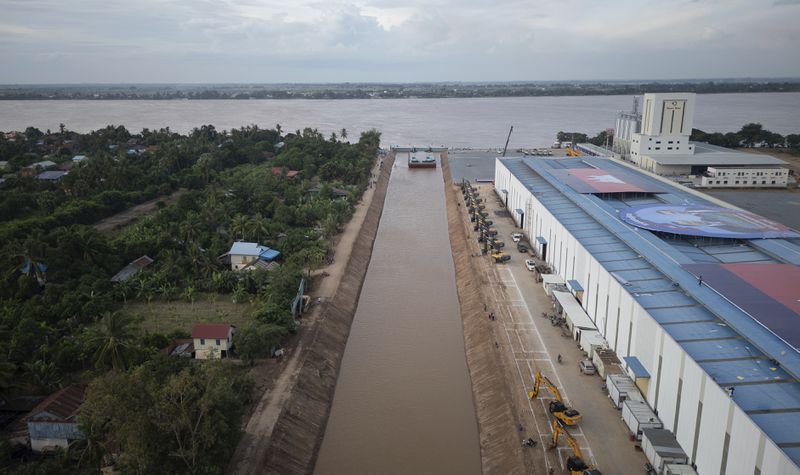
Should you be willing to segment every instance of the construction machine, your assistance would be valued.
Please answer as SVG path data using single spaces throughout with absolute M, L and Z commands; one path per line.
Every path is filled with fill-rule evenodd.
M 600 471 L 588 464 L 584 461 L 580 447 L 576 440 L 571 436 L 564 423 L 554 417 L 552 424 L 552 439 L 550 447 L 552 449 L 556 448 L 558 444 L 559 435 L 564 435 L 568 443 L 573 451 L 573 455 L 567 458 L 567 468 L 571 475 L 602 475 Z
M 503 263 L 505 262 L 510 261 L 511 257 L 507 254 L 505 252 L 497 251 L 493 251 L 490 256 L 494 259 L 495 263 Z
M 535 381 L 533 389 L 527 393 L 531 400 L 537 397 L 539 392 L 540 387 L 543 383 L 553 396 L 554 400 L 550 402 L 548 409 L 555 417 L 567 425 L 572 426 L 576 425 L 582 419 L 582 415 L 576 410 L 567 406 L 564 402 L 558 389 L 546 376 L 542 375 L 538 370 L 535 376 Z
M 568 148 L 566 151 L 566 155 L 572 157 L 577 157 L 582 155 L 581 152 L 572 148 Z

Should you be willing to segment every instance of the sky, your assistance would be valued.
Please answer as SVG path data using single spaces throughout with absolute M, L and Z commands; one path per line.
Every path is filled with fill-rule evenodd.
M 587 80 L 622 80 L 749 77 L 800 77 L 800 0 L 254 0 L 0 0 L 0 84 L 100 83 L 385 82 Z

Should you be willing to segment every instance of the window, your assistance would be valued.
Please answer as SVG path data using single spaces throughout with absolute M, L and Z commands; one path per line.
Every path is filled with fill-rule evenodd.
M 651 150 L 652 148 L 653 147 L 648 147 L 648 150 Z
M 674 148 L 672 147 L 667 147 L 668 150 L 672 150 Z
M 205 340 L 206 339 L 202 338 L 201 337 L 200 342 L 201 345 L 205 345 Z
M 669 142 L 668 140 L 668 144 L 673 144 L 673 142 L 671 139 Z
M 762 184 L 766 184 L 766 180 L 762 180 Z
M 220 346 L 220 339 L 216 339 L 216 346 Z
M 662 148 L 660 147 L 656 147 L 655 150 L 659 150 Z
M 737 180 L 736 179 L 735 184 L 739 185 L 737 184 L 740 184 L 740 182 L 741 181 Z
M 772 180 L 771 184 L 774 184 L 772 185 L 776 184 L 776 181 L 775 180 Z
M 656 141 L 656 144 L 661 144 L 661 141 Z

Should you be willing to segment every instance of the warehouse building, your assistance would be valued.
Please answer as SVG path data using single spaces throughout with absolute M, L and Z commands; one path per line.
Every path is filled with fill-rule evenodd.
M 569 288 L 605 342 L 616 354 L 667 432 L 671 432 L 699 474 L 800 474 L 800 293 L 800 233 L 746 211 L 724 207 L 700 194 L 618 162 L 600 157 L 553 159 L 525 157 L 496 160 L 495 190 L 539 254 L 565 282 L 574 282 Z

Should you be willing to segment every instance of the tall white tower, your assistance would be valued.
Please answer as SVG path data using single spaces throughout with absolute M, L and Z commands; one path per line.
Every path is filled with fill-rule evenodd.
M 696 95 L 692 93 L 650 93 L 644 95 L 642 111 L 641 133 L 633 134 L 631 141 L 630 154 L 630 159 L 641 166 L 641 156 L 674 155 L 685 155 L 694 153 L 694 147 L 689 142 L 693 125 L 694 107 Z

